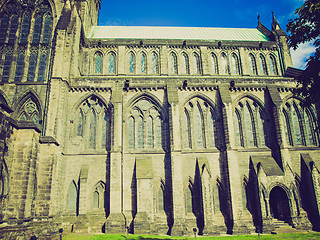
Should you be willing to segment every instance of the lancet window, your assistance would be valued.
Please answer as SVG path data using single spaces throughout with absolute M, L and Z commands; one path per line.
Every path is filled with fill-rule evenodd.
M 256 59 L 255 58 L 252 54 L 249 54 L 249 58 L 250 72 L 251 75 L 256 75 L 257 73 Z
M 172 52 L 169 57 L 169 73 L 173 74 L 177 74 L 178 73 L 177 64 L 177 58 L 176 54 Z
M 151 70 L 153 74 L 155 74 L 159 72 L 158 60 L 158 56 L 154 51 L 151 55 Z
M 278 75 L 277 65 L 276 58 L 272 55 L 270 55 L 269 58 L 270 70 L 270 74 L 273 75 Z
M 181 59 L 181 74 L 189 74 L 189 62 L 188 55 L 185 53 L 183 53 Z
M 263 110 L 259 104 L 250 98 L 243 98 L 238 104 L 235 109 L 234 118 L 235 133 L 236 145 L 244 147 L 258 147 L 265 146 L 264 121 L 265 118 Z
M 229 65 L 227 55 L 224 53 L 222 53 L 221 58 L 221 68 L 222 74 L 227 75 L 229 74 Z
M 164 211 L 165 209 L 165 186 L 162 180 L 161 183 L 161 184 L 158 191 L 158 195 L 157 206 L 158 211 Z
M 103 182 L 99 182 L 95 187 L 94 189 L 93 196 L 93 208 L 96 209 L 102 209 L 104 208 L 105 198 L 105 184 Z
M 188 101 L 185 105 L 182 111 L 181 119 L 182 137 L 183 148 L 200 149 L 215 147 L 215 136 L 217 115 L 215 111 L 206 101 L 199 97 L 195 97 Z
M 241 74 L 240 73 L 239 67 L 239 63 L 237 55 L 233 53 L 231 58 L 232 74 L 237 75 Z
M 263 75 L 267 75 L 268 73 L 267 74 L 267 69 L 265 57 L 261 54 L 259 56 L 260 74 Z
M 131 51 L 129 54 L 129 73 L 135 73 L 135 56 Z
M 29 97 L 22 105 L 19 110 L 18 115 L 18 120 L 21 121 L 28 121 L 32 122 L 37 126 L 39 126 L 40 120 L 40 113 L 38 105 L 37 105 L 35 100 L 31 97 Z
M 24 52 L 20 52 L 18 56 L 16 68 L 15 77 L 15 81 L 20 82 L 23 76 L 24 69 L 25 63 L 25 54 Z
M 86 149 L 97 149 L 104 150 L 108 149 L 108 145 L 110 137 L 110 125 L 111 121 L 107 109 L 102 100 L 95 96 L 92 96 L 87 99 L 83 101 L 77 110 L 75 118 L 75 123 L 74 136 L 78 136 L 84 138 L 83 142 Z
M 194 53 L 192 57 L 193 61 L 192 66 L 193 64 L 193 73 L 195 74 L 199 74 L 201 73 L 200 64 L 200 59 L 198 54 Z
M 219 74 L 218 67 L 218 63 L 216 55 L 213 53 L 211 55 L 210 61 L 211 59 L 212 74 Z
M 147 71 L 147 58 L 145 53 L 142 53 L 141 56 L 141 65 L 140 63 L 141 67 L 141 73 L 146 73 Z
M 156 149 L 162 147 L 162 126 L 163 118 L 158 108 L 148 99 L 142 98 L 135 103 L 131 108 L 130 113 L 128 117 L 128 143 L 130 149 L 141 149 L 145 148 L 150 149 Z
M 115 73 L 115 55 L 112 51 L 110 54 L 109 52 L 108 59 L 108 72 L 111 73 Z
M 72 182 L 69 187 L 67 196 L 68 208 L 69 211 L 76 211 L 78 207 L 78 192 L 76 184 L 73 182 Z
M 318 139 L 317 132 L 315 129 L 315 115 L 312 108 L 302 108 L 299 100 L 293 98 L 288 100 L 283 107 L 282 112 L 282 118 L 284 126 L 285 135 L 287 144 L 292 146 L 301 145 L 312 146 L 317 144 Z
M 102 54 L 99 52 L 98 51 L 95 55 L 95 73 L 102 73 Z

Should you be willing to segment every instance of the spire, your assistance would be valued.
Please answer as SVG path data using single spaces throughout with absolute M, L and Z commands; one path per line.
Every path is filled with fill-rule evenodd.
M 276 19 L 273 10 L 272 12 L 272 30 L 281 30 L 281 28 Z
M 262 24 L 260 18 L 260 16 L 259 13 L 257 17 L 258 21 L 258 26 Z

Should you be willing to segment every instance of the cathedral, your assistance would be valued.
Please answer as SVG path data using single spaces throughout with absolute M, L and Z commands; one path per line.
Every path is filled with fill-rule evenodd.
M 113 233 L 191 235 L 195 230 L 199 235 L 269 233 L 281 226 L 320 231 L 320 150 L 316 108 L 303 106 L 300 99 L 292 93 L 301 70 L 293 68 L 286 35 L 273 15 L 270 30 L 259 21 L 256 28 L 155 27 L 97 26 L 101 0 L 1 0 L 0 11 L 0 239 L 58 239 L 60 234 L 77 233 Z

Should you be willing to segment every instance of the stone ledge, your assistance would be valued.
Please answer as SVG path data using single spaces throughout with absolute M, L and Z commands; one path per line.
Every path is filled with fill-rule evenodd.
M 59 143 L 51 136 L 40 136 L 39 138 L 39 142 L 42 144 L 47 144 L 45 143 L 50 144 L 56 144 L 54 145 L 59 146 Z

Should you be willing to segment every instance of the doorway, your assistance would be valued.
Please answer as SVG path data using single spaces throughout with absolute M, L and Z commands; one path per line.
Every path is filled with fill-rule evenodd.
M 284 189 L 278 186 L 276 186 L 271 190 L 269 198 L 271 216 L 276 219 L 290 223 L 291 217 L 289 202 L 287 194 Z

